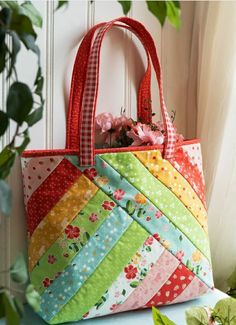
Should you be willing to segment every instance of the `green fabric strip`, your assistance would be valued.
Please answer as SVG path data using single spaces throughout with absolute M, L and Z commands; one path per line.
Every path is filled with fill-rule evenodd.
M 49 323 L 54 324 L 78 320 L 99 300 L 102 295 L 112 284 L 117 278 L 130 259 L 149 235 L 143 228 L 134 221 L 132 223 L 117 243 L 95 271 L 89 278 L 76 294 L 60 311 Z
M 210 260 L 210 255 L 208 237 L 197 221 L 190 212 L 184 205 L 170 190 L 151 174 L 139 160 L 131 153 L 114 153 L 110 154 L 101 154 L 100 156 L 119 173 L 148 198 L 156 207 L 162 211 L 164 215 L 172 221 L 174 225 L 179 228 L 203 254 Z
M 87 204 L 79 213 L 77 216 L 56 241 L 46 252 L 39 261 L 36 266 L 30 274 L 31 282 L 34 284 L 37 291 L 42 294 L 51 283 L 70 263 L 89 239 L 93 235 L 103 222 L 105 218 L 109 215 L 111 211 L 102 208 L 102 203 L 107 200 L 111 200 L 103 191 L 99 190 Z

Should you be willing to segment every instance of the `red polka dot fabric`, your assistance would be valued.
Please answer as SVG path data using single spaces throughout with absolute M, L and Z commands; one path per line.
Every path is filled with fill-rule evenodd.
M 188 285 L 190 284 L 194 277 L 194 274 L 187 268 L 186 268 L 181 262 L 175 271 L 157 293 L 147 302 L 146 307 L 149 307 L 157 305 L 162 305 L 170 303 L 185 290 Z
M 80 170 L 70 163 L 67 159 L 63 159 L 61 163 L 57 167 L 37 189 L 31 196 L 28 202 L 27 207 L 27 215 L 28 231 L 31 236 L 34 231 L 41 221 L 47 214 L 55 205 L 65 193 L 73 184 L 75 181 L 81 174 Z

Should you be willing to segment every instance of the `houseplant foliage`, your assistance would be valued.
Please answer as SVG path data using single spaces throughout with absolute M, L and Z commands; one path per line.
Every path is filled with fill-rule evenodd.
M 0 212 L 7 217 L 11 212 L 11 190 L 6 180 L 16 159 L 27 146 L 30 141 L 29 134 L 29 128 L 39 121 L 42 117 L 44 100 L 42 95 L 43 83 L 43 79 L 40 61 L 40 50 L 37 44 L 37 34 L 34 27 L 42 28 L 42 18 L 40 14 L 31 2 L 27 1 L 19 5 L 17 1 L 0 1 L 0 72 L 2 79 L 8 88 L 7 100 L 4 106 L 0 108 L 0 138 L 4 137 L 11 123 L 15 130 L 13 135 L 8 144 L 4 147 L 0 153 Z M 0 318 L 5 317 L 8 325 L 18 325 L 23 312 L 23 306 L 21 300 L 15 296 L 16 292 L 23 292 L 23 285 L 27 283 L 28 279 L 28 272 L 23 254 L 19 254 L 11 267 L 7 270 L 0 270 L 1 273 L 9 273 L 12 281 L 18 284 L 20 290 L 14 290 L 0 284 Z M 37 57 L 37 68 L 35 72 L 35 80 L 33 86 L 22 82 L 18 79 L 16 62 L 22 48 L 24 47 Z M 39 303 L 39 296 L 32 286 L 28 285 L 26 289 L 25 294 L 27 301 L 37 310 Z

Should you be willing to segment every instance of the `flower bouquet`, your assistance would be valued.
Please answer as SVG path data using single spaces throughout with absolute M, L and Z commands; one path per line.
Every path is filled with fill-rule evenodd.
M 115 117 L 110 113 L 102 113 L 97 116 L 95 120 L 95 128 L 96 144 L 96 148 L 103 148 L 137 146 L 141 146 L 148 145 L 150 146 L 161 145 L 164 143 L 166 135 L 163 122 L 160 121 L 147 124 L 132 119 L 127 117 L 124 112 L 121 112 L 119 116 Z M 177 137 L 177 142 L 182 143 L 184 139 L 182 135 L 178 134 Z M 172 119 L 173 123 L 174 116 L 173 114 Z

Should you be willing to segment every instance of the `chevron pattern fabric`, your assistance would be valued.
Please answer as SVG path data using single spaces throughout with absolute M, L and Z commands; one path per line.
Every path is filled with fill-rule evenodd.
M 88 168 L 79 166 L 79 157 L 62 150 L 53 153 L 41 151 L 24 153 L 22 159 L 22 169 L 24 184 L 24 198 L 28 221 L 29 245 L 29 269 L 31 281 L 41 296 L 40 316 L 50 324 L 56 324 L 90 318 L 135 309 L 176 303 L 200 296 L 213 288 L 213 283 L 207 225 L 207 217 L 201 161 L 201 152 L 199 143 L 194 141 L 191 143 L 187 142 L 177 149 L 175 158 L 165 160 L 158 149 L 138 151 L 127 151 L 120 149 L 115 152 L 97 154 L 95 158 L 95 166 Z

